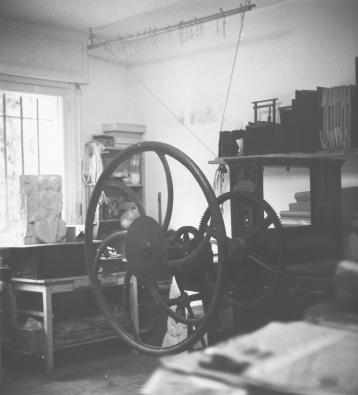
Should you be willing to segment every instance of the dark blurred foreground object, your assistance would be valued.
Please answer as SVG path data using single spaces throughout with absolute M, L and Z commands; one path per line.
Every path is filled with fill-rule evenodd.
M 188 394 L 229 394 L 254 395 L 283 394 L 300 395 L 304 394 L 319 395 L 354 395 L 358 393 L 358 378 L 356 371 L 358 360 L 358 332 L 343 328 L 336 328 L 299 321 L 287 323 L 272 322 L 259 330 L 249 334 L 235 337 L 224 343 L 220 343 L 201 352 L 185 353 L 172 357 L 161 359 L 161 368 L 154 373 L 142 391 L 145 395 L 160 395 L 165 393 Z
M 358 333 L 358 262 L 343 260 L 337 265 L 333 279 L 334 289 L 334 297 L 330 301 L 313 306 L 306 311 L 306 320 L 323 325 L 341 328 L 348 328 Z
M 334 281 L 336 293 L 336 298 L 343 301 L 351 302 L 355 302 L 357 306 L 357 314 L 358 312 L 358 262 L 355 262 L 346 260 L 339 263 L 336 269 L 336 272 L 334 277 Z
M 344 260 L 337 265 L 334 277 L 335 297 L 331 302 L 310 308 L 305 321 L 300 321 L 285 323 L 273 322 L 252 333 L 235 337 L 199 352 L 185 353 L 172 357 L 161 359 L 161 366 L 152 376 L 142 391 L 145 395 L 162 395 L 164 387 L 166 393 L 173 392 L 177 394 L 225 394 L 262 395 L 273 394 L 356 395 L 358 391 L 358 377 L 356 373 L 358 362 L 358 262 Z

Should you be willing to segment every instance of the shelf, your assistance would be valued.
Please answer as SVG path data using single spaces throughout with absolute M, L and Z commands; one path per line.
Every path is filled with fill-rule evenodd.
M 106 331 L 101 332 L 103 333 L 94 333 L 93 338 L 89 338 L 85 340 L 78 340 L 70 341 L 69 340 L 67 344 L 61 344 L 63 345 L 56 344 L 56 336 L 55 339 L 54 350 L 56 351 L 58 350 L 67 349 L 72 347 L 84 345 L 89 344 L 96 342 L 100 342 L 110 340 L 119 339 L 117 340 L 122 340 L 119 335 L 115 334 L 113 329 L 109 329 Z M 146 328 L 142 328 L 141 330 L 140 328 L 140 334 L 141 336 L 145 335 L 150 331 Z
M 55 336 L 54 343 L 54 351 L 71 348 L 77 346 L 79 346 L 93 343 L 98 342 L 107 341 L 105 340 L 121 339 L 116 335 L 114 334 L 110 335 L 96 334 L 91 338 L 86 340 L 78 341 L 78 340 L 70 342 L 67 343 L 62 345 L 56 344 L 56 338 Z
M 284 153 L 272 154 L 243 156 L 225 157 L 218 157 L 208 163 L 211 164 L 220 164 L 231 163 L 235 161 L 239 162 L 263 160 L 265 163 L 280 164 L 290 161 L 290 163 L 307 163 L 307 161 L 318 161 L 323 159 L 326 160 L 345 160 L 351 158 L 358 158 L 358 149 L 348 151 L 344 152 L 336 152 L 322 151 L 311 153 L 296 153 L 282 154 Z
M 5 344 L 7 351 L 24 355 L 34 355 L 40 353 L 42 352 L 40 350 L 32 351 L 25 350 L 17 347 L 10 344 Z
M 142 188 L 143 186 L 143 184 L 126 184 L 128 187 L 133 188 Z
M 93 337 L 85 340 L 80 341 L 78 340 L 70 342 L 66 344 L 61 344 L 63 345 L 56 344 L 56 337 L 54 340 L 54 346 L 53 350 L 55 351 L 72 348 L 73 347 L 78 346 L 105 341 L 110 340 L 117 339 L 121 339 L 115 334 L 110 334 L 104 335 L 99 333 L 95 333 Z M 8 351 L 25 355 L 31 355 L 40 354 L 44 351 L 40 349 L 32 350 L 27 350 L 20 347 L 16 347 L 16 345 L 8 344 L 6 347 Z
M 120 218 L 114 218 L 112 219 L 101 219 L 100 218 L 99 223 L 116 223 L 120 221 Z
M 123 182 L 120 178 L 111 178 L 111 179 L 106 181 L 104 188 L 109 187 L 120 188 L 120 185 L 118 185 L 118 182 L 120 182 L 126 186 L 130 188 L 143 188 L 143 184 L 132 184 Z

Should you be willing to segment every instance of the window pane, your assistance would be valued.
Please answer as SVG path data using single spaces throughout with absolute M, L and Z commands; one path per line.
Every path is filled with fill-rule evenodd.
M 9 116 L 15 116 L 20 117 L 20 93 L 16 92 L 6 92 L 6 115 Z
M 3 107 L 4 95 L 4 91 L 0 90 L 0 117 L 3 113 Z
M 56 96 L 42 95 L 4 91 L 0 92 L 0 109 L 2 109 L 2 102 L 6 103 L 6 112 L 0 115 L 0 245 L 10 245 L 23 243 L 24 232 L 26 221 L 21 217 L 20 204 L 20 175 L 25 174 L 42 174 L 60 174 L 64 183 L 64 155 L 62 121 L 62 111 L 58 112 L 62 98 Z M 4 146 L 4 132 L 3 121 L 6 125 L 6 156 Z M 21 121 L 21 107 L 23 117 Z M 38 119 L 38 115 L 43 118 Z
M 7 225 L 6 217 L 7 217 L 6 194 L 5 174 L 4 155 L 4 145 L 3 122 L 1 118 L 0 123 L 0 232 L 3 232 Z
M 6 140 L 7 158 L 7 164 L 8 174 L 7 174 L 9 182 L 14 182 L 19 181 L 15 178 L 22 173 L 22 167 L 21 144 L 21 128 L 20 119 L 8 118 L 6 121 L 6 134 L 7 142 Z
M 40 145 L 40 174 L 51 174 L 62 175 L 63 171 L 63 139 L 57 129 L 57 124 L 53 121 L 40 121 L 40 139 L 39 137 Z
M 37 121 L 35 120 L 24 119 L 23 123 L 24 153 L 24 174 L 30 175 L 33 174 L 38 174 L 38 154 L 37 131 Z
M 57 118 L 57 99 L 59 99 L 55 96 L 41 95 L 38 96 L 39 104 L 39 118 L 45 120 L 56 120 Z
M 36 96 L 32 94 L 22 94 L 23 108 L 23 117 L 36 119 L 37 115 L 36 102 Z
M 7 141 L 6 145 L 7 151 L 7 168 L 8 172 L 7 176 L 8 188 L 8 214 L 10 218 L 10 227 L 14 229 L 20 220 L 19 203 L 19 176 L 22 172 L 21 143 L 21 138 L 20 119 L 8 118 L 6 122 L 6 129 Z

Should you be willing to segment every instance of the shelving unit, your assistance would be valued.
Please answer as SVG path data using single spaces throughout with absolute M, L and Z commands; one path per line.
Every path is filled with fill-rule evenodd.
M 111 179 L 107 183 L 104 189 L 104 192 L 108 201 L 108 207 L 102 206 L 99 211 L 99 218 L 98 239 L 115 231 L 122 230 L 121 221 L 121 215 L 130 208 L 126 207 L 131 204 L 129 197 L 125 197 L 123 192 L 119 187 L 117 182 L 121 181 L 135 193 L 142 204 L 144 205 L 145 196 L 144 191 L 145 186 L 144 165 L 144 160 L 140 155 L 123 163 L 115 170 Z M 102 158 L 104 169 L 112 159 L 123 149 L 131 145 L 142 141 L 145 130 L 144 125 L 125 124 L 117 123 L 103 126 L 103 132 L 114 137 L 115 147 L 106 147 L 102 153 Z

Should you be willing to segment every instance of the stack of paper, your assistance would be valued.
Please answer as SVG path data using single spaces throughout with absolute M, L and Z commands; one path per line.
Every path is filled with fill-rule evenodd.
M 322 110 L 322 129 L 320 133 L 321 144 L 323 149 L 333 151 L 343 151 L 352 148 L 356 145 L 357 134 L 356 129 L 356 87 L 352 85 L 348 86 L 340 86 L 329 88 L 321 88 L 322 94 L 321 108 Z

